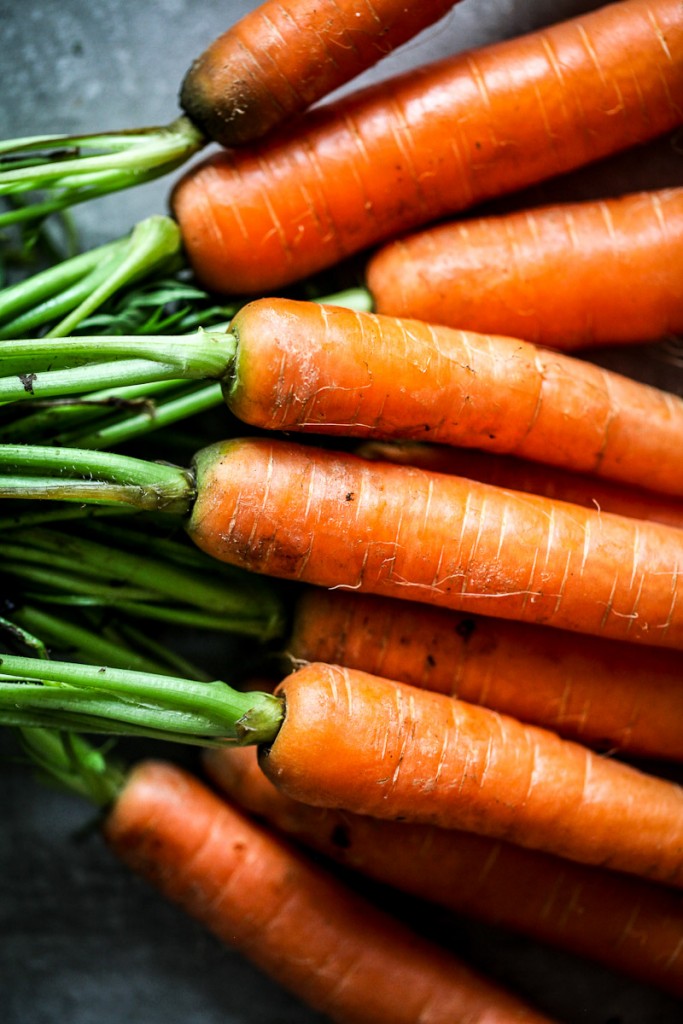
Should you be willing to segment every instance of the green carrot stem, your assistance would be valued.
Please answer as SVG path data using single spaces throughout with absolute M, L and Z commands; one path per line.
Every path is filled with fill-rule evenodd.
M 119 416 L 93 430 L 77 432 L 58 438 L 58 442 L 90 449 L 112 448 L 156 430 L 161 429 L 180 421 L 221 406 L 224 400 L 221 384 L 212 384 L 183 392 L 178 396 L 159 401 L 145 403 L 143 411 L 126 417 Z
M 46 709 L 65 712 L 70 706 L 87 714 L 120 723 L 128 718 L 139 727 L 166 728 L 176 736 L 190 736 L 196 741 L 204 736 L 244 744 L 273 742 L 283 719 L 284 711 L 281 699 L 265 693 L 236 691 L 221 681 L 205 683 L 174 677 L 65 662 L 46 662 L 38 659 L 1 655 L 0 660 L 0 706 L 18 712 Z M 44 685 L 29 685 L 33 681 Z
M 72 448 L 24 445 L 0 445 L 0 497 L 18 499 L 55 500 L 120 504 L 125 504 L 137 509 L 160 511 L 181 515 L 189 514 L 195 495 L 194 480 L 189 470 L 111 453 Z
M 106 388 L 76 397 L 60 397 L 31 403 L 31 407 L 39 410 L 19 417 L 15 416 L 7 423 L 0 427 L 0 442 L 17 441 L 28 443 L 49 436 L 50 443 L 63 444 L 61 438 L 71 432 L 74 436 L 79 427 L 83 428 L 95 421 L 105 421 L 112 409 L 120 413 L 138 409 L 153 410 L 158 407 L 155 397 L 187 387 L 187 383 L 173 379 L 117 388 Z M 79 447 L 91 447 L 84 444 Z
M 0 545 L 0 555 L 6 572 L 29 581 L 38 581 L 68 594 L 87 595 L 102 604 L 145 611 L 143 602 L 150 603 L 149 617 L 177 622 L 186 616 L 187 623 L 230 632 L 243 632 L 267 640 L 283 632 L 283 611 L 272 590 L 247 572 L 213 573 L 213 561 L 208 558 L 193 559 L 190 570 L 178 564 L 176 551 L 184 550 L 175 542 L 168 541 L 157 550 L 165 557 L 157 558 L 111 543 L 117 536 L 130 540 L 132 531 L 112 532 L 111 542 L 103 544 L 85 537 L 60 531 L 35 529 L 28 531 L 15 530 Z
M 25 633 L 39 636 L 52 647 L 79 659 L 97 664 L 102 663 L 117 667 L 161 674 L 162 666 L 160 661 L 142 654 L 138 649 L 124 643 L 120 637 L 112 640 L 100 630 L 89 629 L 63 616 L 57 616 L 35 605 L 22 604 L 11 613 L 11 625 L 19 626 Z
M 72 269 L 60 263 L 35 276 L 41 280 L 35 281 L 30 278 L 14 287 L 14 303 L 9 296 L 9 304 L 16 306 L 19 297 L 26 312 L 0 327 L 0 338 L 15 338 L 41 327 L 63 314 L 68 314 L 47 332 L 46 337 L 65 337 L 115 293 L 141 277 L 158 269 L 180 253 L 181 241 L 179 228 L 171 218 L 155 215 L 140 222 L 126 238 L 93 251 L 98 258 L 92 263 L 78 256 L 66 262 L 83 266 L 88 272 L 76 278 L 68 289 L 63 286 L 64 279 L 71 276 Z M 42 293 L 48 297 L 36 306 L 34 298 Z M 0 316 L 4 298 L 0 295 Z
M 179 167 L 205 145 L 205 139 L 187 117 L 180 117 L 168 126 L 113 133 L 102 133 L 80 136 L 44 136 L 10 140 L 0 145 L 0 195 L 47 190 L 49 198 L 42 202 L 8 211 L 0 216 L 0 226 L 44 217 L 58 209 L 152 180 Z
M 106 386 L 117 387 L 173 378 L 188 380 L 225 380 L 231 372 L 236 346 L 235 340 L 230 334 L 199 330 L 196 334 L 178 337 L 99 337 L 63 339 L 57 347 L 51 340 L 33 339 L 6 341 L 0 348 L 0 402 L 20 401 L 56 395 L 72 394 Z
M 57 781 L 61 786 L 86 798 L 99 807 L 106 807 L 114 801 L 125 784 L 125 773 L 115 764 L 105 758 L 104 753 L 73 732 L 59 733 L 49 729 L 25 726 L 21 731 L 21 744 L 25 753 L 41 773 L 49 779 Z
M 25 279 L 14 284 L 7 286 L 0 291 L 0 318 L 4 321 L 11 317 L 17 317 L 27 309 L 32 309 L 57 295 L 62 295 L 78 282 L 88 278 L 89 274 L 100 265 L 107 263 L 111 256 L 119 253 L 126 245 L 126 239 L 119 239 L 61 261 L 43 271 L 31 275 Z M 0 337 L 12 336 L 6 334 L 5 326 L 0 331 Z

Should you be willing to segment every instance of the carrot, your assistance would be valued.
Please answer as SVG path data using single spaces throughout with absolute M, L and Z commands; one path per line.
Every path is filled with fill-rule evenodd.
M 409 467 L 372 462 L 347 454 L 260 437 L 214 444 L 197 454 L 192 470 L 107 453 L 26 445 L 0 445 L 0 497 L 116 503 L 183 516 L 190 539 L 211 556 L 265 575 L 392 596 L 463 611 L 469 611 L 663 647 L 683 647 L 683 604 L 680 600 L 683 531 L 660 524 L 631 519 Z
M 182 378 L 220 380 L 230 409 L 242 422 L 268 429 L 378 438 L 417 438 L 511 454 L 683 497 L 683 398 L 564 354 L 539 349 L 516 339 L 475 334 L 318 303 L 269 298 L 248 303 L 234 316 L 227 334 L 214 332 L 182 338 L 62 338 L 58 354 L 50 341 L 11 341 L 0 350 L 0 401 L 23 400 L 83 392 L 85 387 Z
M 104 837 L 117 856 L 231 947 L 240 951 L 278 982 L 332 1020 L 350 1024 L 415 1024 L 418 1020 L 435 1024 L 543 1024 L 547 1019 L 383 913 L 224 802 L 183 769 L 163 762 L 144 762 L 130 774 L 104 824 Z
M 350 455 L 263 438 L 228 442 L 204 449 L 195 460 L 197 495 L 186 527 L 195 544 L 213 556 L 259 573 L 330 587 L 352 589 L 468 611 L 666 647 L 683 647 L 683 607 L 680 602 L 683 531 L 643 522 L 408 467 L 369 462 Z
M 596 345 L 653 341 L 683 330 L 683 187 L 595 201 L 544 206 L 540 208 L 446 224 L 388 244 L 371 258 L 367 270 L 368 285 L 380 313 L 418 318 L 459 328 L 524 338 L 538 344 L 568 350 Z
M 381 883 L 459 913 L 503 927 L 596 962 L 683 998 L 683 907 L 680 896 L 634 878 L 592 868 L 466 832 L 387 821 L 302 804 L 281 794 L 260 771 L 253 748 L 206 751 L 203 763 L 212 781 L 232 800 L 297 842 Z
M 291 129 L 245 151 L 219 153 L 193 166 L 176 185 L 171 199 L 190 261 L 200 282 L 213 290 L 246 294 L 274 290 L 332 265 L 346 256 L 483 201 L 559 174 L 670 131 L 681 122 L 683 110 L 683 28 L 679 0 L 624 0 L 541 31 L 449 58 L 390 79 L 303 114 Z
M 680 500 L 637 487 L 629 487 L 584 473 L 573 472 L 511 456 L 419 442 L 386 442 L 369 440 L 358 445 L 355 450 L 360 457 L 413 465 L 431 471 L 458 475 L 503 487 L 544 496 L 633 518 L 649 519 L 679 528 L 683 527 L 683 504 Z
M 598 865 L 680 888 L 683 883 L 683 787 L 598 754 L 554 734 L 481 707 L 351 669 L 315 662 L 291 674 L 271 693 L 236 691 L 220 680 L 208 683 L 97 666 L 3 656 L 0 672 L 0 709 L 4 723 L 161 738 L 208 746 L 257 745 L 264 771 L 283 793 L 301 802 L 375 817 L 471 831 L 588 864 Z
M 287 650 L 295 664 L 310 661 L 328 662 L 358 669 L 484 706 L 610 753 L 683 762 L 683 741 L 680 724 L 683 719 L 683 662 L 678 652 L 641 647 L 585 636 L 579 645 L 572 633 L 357 593 L 315 590 L 304 591 L 297 601 Z
M 683 885 L 683 787 L 592 752 L 557 735 L 484 708 L 351 669 L 314 663 L 290 675 L 276 690 L 287 712 L 273 742 L 260 747 L 260 763 L 266 775 L 288 796 L 310 805 L 341 809 L 382 819 L 420 823 L 475 832 L 574 860 L 641 876 L 679 888 Z
M 227 147 L 254 141 L 357 75 L 447 13 L 456 0 L 431 0 L 427 3 L 405 5 L 404 0 L 376 0 L 371 4 L 360 4 L 347 0 L 300 0 L 285 2 L 266 0 L 212 42 L 205 52 L 193 63 L 183 81 L 180 96 L 181 107 L 206 135 Z

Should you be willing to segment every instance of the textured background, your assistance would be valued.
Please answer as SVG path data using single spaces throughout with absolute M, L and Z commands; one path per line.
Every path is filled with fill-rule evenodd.
M 309 1024 L 320 1019 L 283 993 L 241 959 L 223 948 L 116 864 L 98 839 L 91 810 L 78 800 L 43 790 L 11 761 L 12 749 L 5 740 L 1 805 L 4 809 L 0 844 L 0 1013 L 4 1024 L 119 1024 L 123 1021 L 152 1024 Z M 186 68 L 210 41 L 253 4 L 242 0 L 15 0 L 0 0 L 0 138 L 56 132 L 81 132 L 167 123 L 177 115 L 176 94 Z M 511 936 L 428 914 L 407 903 L 404 912 L 426 931 L 438 931 L 458 951 L 531 998 L 565 1024 L 681 1024 L 681 1008 L 666 998 L 593 967 Z M 510 36 L 600 5 L 586 0 L 464 0 L 446 19 L 363 78 L 373 78 L 466 47 Z M 681 181 L 680 157 L 666 141 L 578 174 L 560 185 L 562 193 L 580 196 Z M 93 203 L 75 213 L 85 246 L 119 236 L 145 215 L 166 210 L 167 181 Z M 605 356 L 603 360 L 680 391 L 681 377 L 659 353 L 633 352 L 625 356 Z

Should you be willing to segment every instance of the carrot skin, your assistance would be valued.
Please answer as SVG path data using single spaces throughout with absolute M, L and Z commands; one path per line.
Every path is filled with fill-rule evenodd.
M 680 499 L 592 476 L 525 460 L 518 457 L 419 442 L 393 442 L 367 441 L 359 444 L 355 450 L 363 458 L 413 465 L 431 471 L 461 476 L 502 487 L 535 494 L 633 518 L 651 520 L 683 529 L 683 503 Z
M 683 188 L 638 193 L 596 202 L 560 204 L 503 215 L 450 223 L 390 243 L 371 257 L 367 267 L 367 282 L 377 311 L 482 332 L 520 337 L 540 345 L 571 351 L 595 345 L 649 342 L 683 331 Z
M 181 86 L 180 106 L 209 137 L 227 147 L 254 141 L 357 75 L 447 13 L 456 0 L 430 0 L 426 3 L 406 5 L 403 0 L 373 0 L 373 4 L 359 4 L 351 0 L 266 0 L 217 38 L 191 66 Z
M 347 256 L 484 201 L 565 172 L 674 129 L 683 120 L 683 27 L 678 0 L 622 0 L 555 26 L 419 68 L 304 113 L 290 129 L 246 150 L 220 152 L 197 164 L 176 184 L 171 201 L 195 275 L 210 290 L 243 294 L 270 292 L 333 265 Z
M 451 910 L 525 935 L 595 962 L 683 998 L 683 902 L 679 894 L 626 875 L 603 871 L 468 832 L 387 821 L 303 804 L 280 793 L 259 769 L 254 748 L 206 751 L 203 763 L 212 781 L 233 801 L 292 839 L 379 882 Z
M 262 299 L 243 306 L 230 325 L 238 344 L 233 375 L 223 388 L 231 411 L 243 422 L 266 429 L 388 439 L 417 439 L 513 455 L 683 497 L 683 398 L 565 354 L 543 350 L 518 339 L 484 335 L 332 306 L 281 299 Z
M 422 940 L 351 893 L 284 843 L 261 829 L 179 767 L 159 762 L 146 762 L 136 768 L 104 824 L 105 839 L 121 860 L 195 917 L 229 946 L 238 950 L 293 993 L 341 1024 L 414 1024 L 418 1020 L 431 1024 L 543 1024 L 548 1019 L 483 979 L 441 950 Z
M 305 803 L 387 819 L 470 831 L 577 861 L 636 875 L 679 888 L 683 887 L 683 787 L 597 754 L 554 734 L 481 707 L 351 669 L 314 663 L 291 674 L 276 690 L 287 706 L 284 722 L 271 746 L 261 748 L 260 763 L 267 777 L 286 795 Z
M 352 592 L 305 589 L 298 599 L 287 650 L 295 665 L 306 661 L 338 664 L 479 704 L 608 753 L 683 762 L 683 660 L 678 652 L 642 647 L 586 636 L 578 644 L 573 633 Z
M 683 603 L 680 599 L 683 531 L 591 510 L 410 467 L 370 462 L 351 455 L 263 437 L 219 443 L 203 450 L 195 459 L 197 497 L 185 527 L 195 543 L 213 556 L 255 572 L 330 588 L 351 589 L 483 614 L 664 647 L 683 648 Z

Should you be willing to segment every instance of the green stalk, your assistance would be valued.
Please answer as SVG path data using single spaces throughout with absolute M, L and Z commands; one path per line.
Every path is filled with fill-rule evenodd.
M 101 426 L 89 431 L 73 432 L 61 438 L 57 438 L 57 442 L 89 449 L 107 449 L 121 445 L 155 430 L 161 429 L 180 421 L 221 406 L 224 402 L 221 384 L 212 384 L 202 387 L 194 387 L 184 391 L 179 395 L 146 404 L 142 412 L 126 417 L 113 417 Z
M 10 626 L 17 626 L 28 634 L 38 635 L 52 647 L 79 659 L 95 664 L 103 663 L 116 667 L 156 673 L 161 672 L 161 661 L 142 654 L 123 642 L 121 638 L 111 639 L 101 630 L 89 629 L 62 616 L 57 616 L 35 605 L 22 604 L 10 613 Z
M 53 135 L 10 140 L 0 144 L 0 195 L 16 195 L 26 192 L 47 191 L 47 199 L 23 207 L 19 206 L 0 215 L 0 227 L 15 223 L 39 219 L 72 205 L 149 181 L 174 170 L 204 147 L 206 140 L 187 117 L 180 117 L 167 126 L 120 132 L 77 136 Z
M 80 427 L 85 437 L 87 428 L 95 422 L 110 423 L 110 410 L 116 410 L 119 414 L 143 409 L 152 417 L 159 405 L 163 406 L 163 395 L 186 386 L 184 381 L 168 380 L 117 388 L 107 388 L 76 397 L 57 398 L 31 403 L 31 407 L 39 410 L 20 417 L 14 417 L 0 428 L 0 442 L 17 442 L 28 443 L 48 437 L 50 443 L 59 445 L 67 443 L 63 438 L 70 437 L 72 443 L 80 447 L 96 447 L 89 444 L 79 444 L 75 441 Z M 162 402 L 157 404 L 156 395 L 162 395 Z
M 33 274 L 21 281 L 3 288 L 0 292 L 0 319 L 6 321 L 12 317 L 17 317 L 28 309 L 33 309 L 57 295 L 61 295 L 78 282 L 88 278 L 91 272 L 103 263 L 107 263 L 110 257 L 119 253 L 126 245 L 126 239 L 119 239 L 88 251 L 60 261 L 47 269 Z M 5 326 L 0 330 L 0 337 L 5 337 Z
M 281 699 L 266 693 L 236 691 L 221 680 L 206 683 L 175 677 L 66 662 L 53 662 L 2 654 L 0 658 L 0 714 L 22 714 L 27 722 L 35 714 L 34 725 L 46 724 L 41 714 L 57 714 L 64 723 L 71 711 L 96 722 L 103 733 L 127 734 L 128 723 L 141 736 L 147 727 L 158 737 L 160 730 L 179 742 L 202 743 L 207 741 L 241 745 L 270 743 L 275 739 L 284 718 L 284 708 Z
M 63 338 L 57 347 L 51 340 L 27 339 L 5 341 L 0 348 L 0 402 L 20 401 L 81 392 L 103 387 L 119 387 L 167 379 L 190 380 L 225 380 L 231 373 L 236 351 L 236 339 L 229 333 L 200 330 L 188 336 Z
M 10 295 L 0 296 L 0 317 L 5 306 L 16 309 L 18 305 L 26 311 L 0 327 L 0 339 L 16 338 L 39 328 L 64 314 L 68 314 L 48 331 L 44 337 L 65 337 L 115 293 L 141 277 L 157 270 L 179 255 L 181 244 L 179 227 L 170 217 L 152 216 L 140 222 L 125 239 L 100 247 L 87 257 L 74 257 L 16 285 L 10 291 Z M 87 271 L 73 278 L 73 263 Z M 66 287 L 65 282 L 71 279 L 71 287 Z M 45 300 L 36 304 L 36 300 L 43 296 Z
M 0 445 L 0 498 L 72 501 L 102 504 L 125 504 L 137 509 L 181 515 L 189 515 L 195 496 L 194 480 L 190 471 L 177 467 L 106 452 L 98 452 L 82 449 L 24 445 Z

